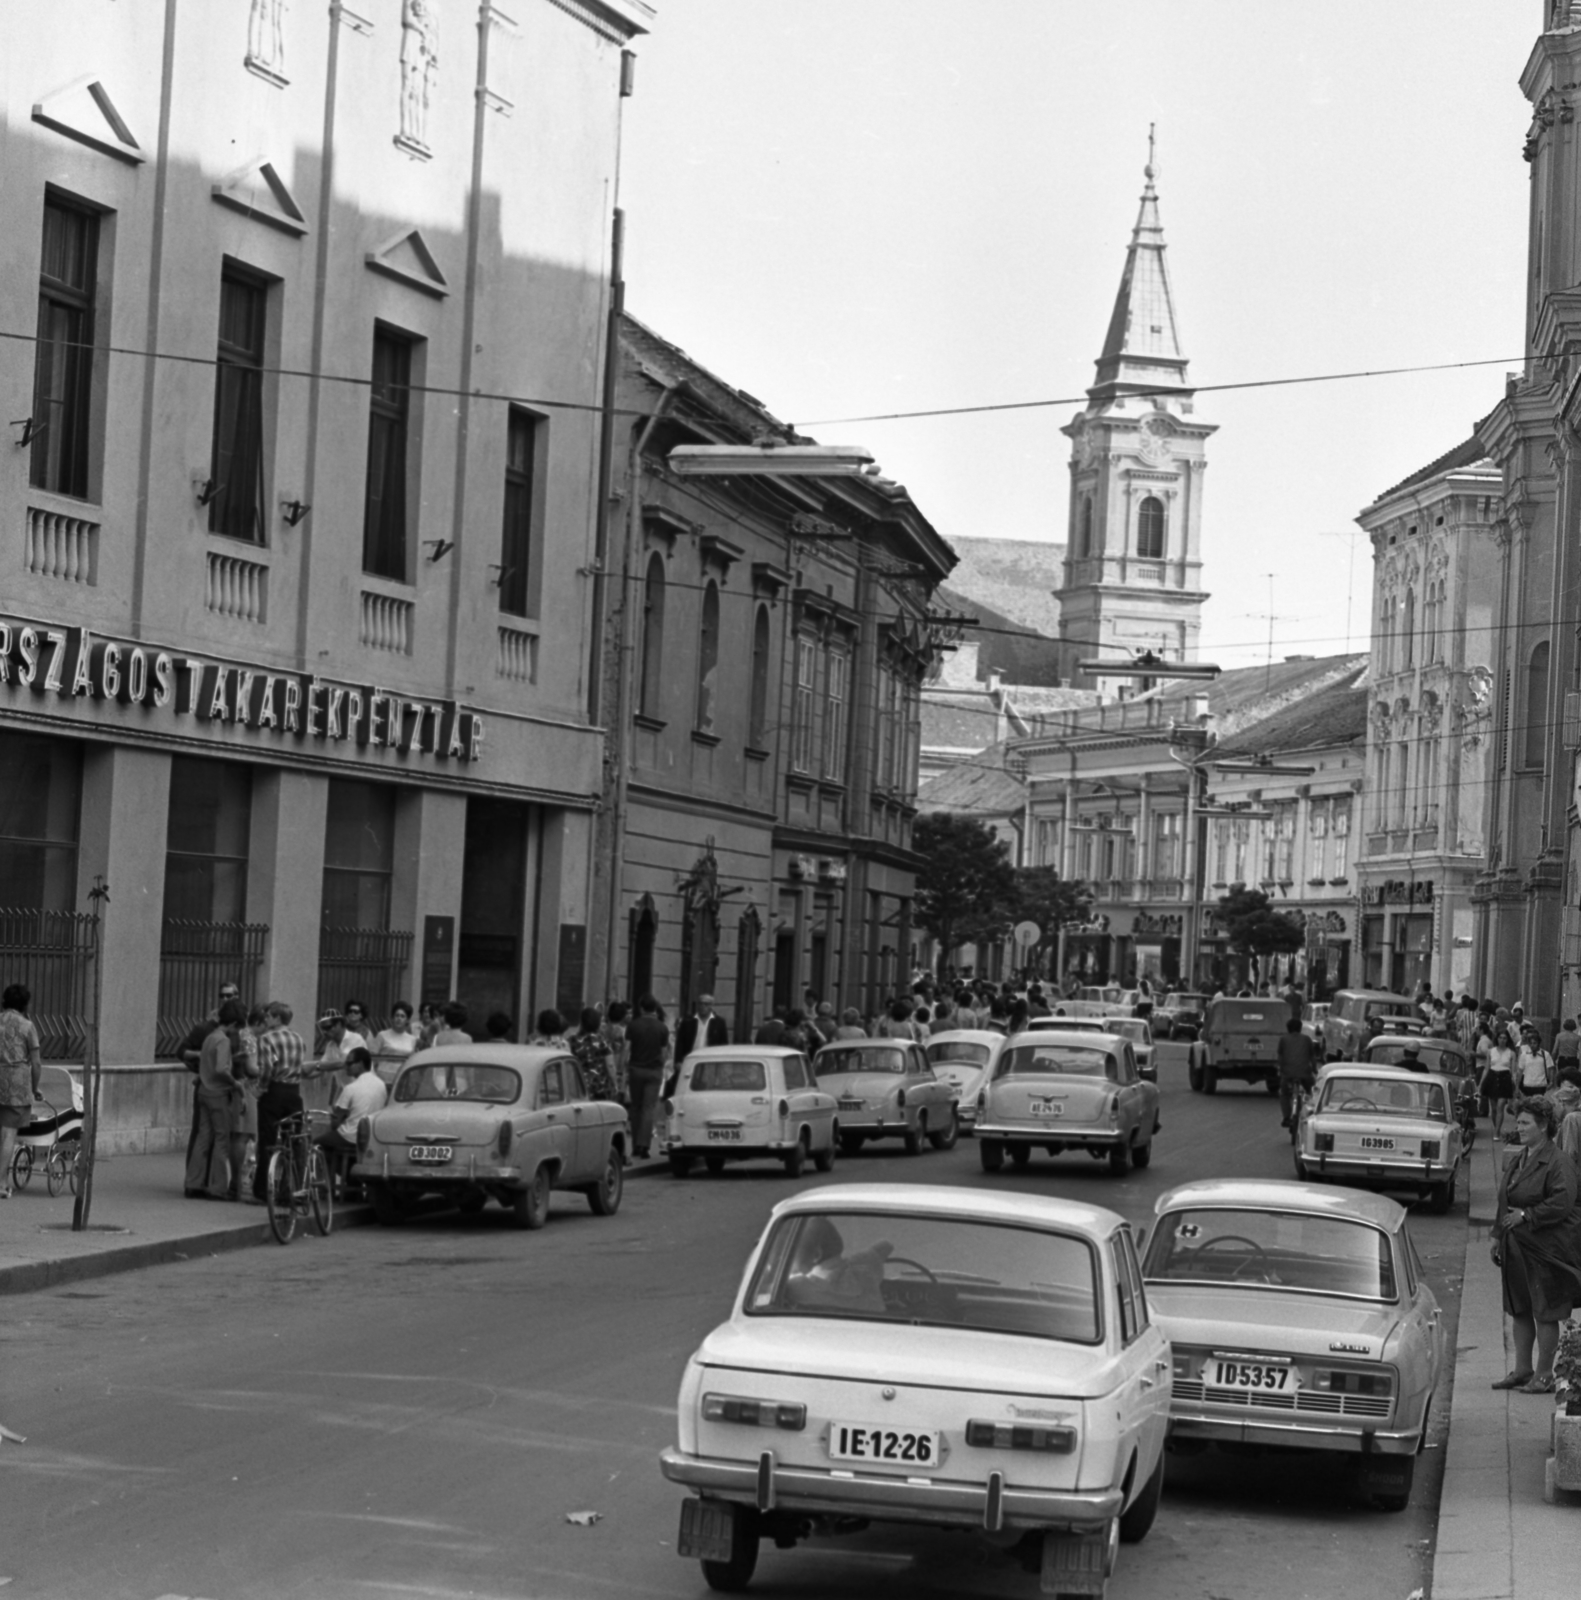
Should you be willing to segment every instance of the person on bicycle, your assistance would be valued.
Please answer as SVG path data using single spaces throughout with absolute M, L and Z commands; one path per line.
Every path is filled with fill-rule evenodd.
M 1279 1038 L 1276 1049 L 1279 1080 L 1279 1093 L 1282 1117 L 1281 1127 L 1291 1127 L 1295 1086 L 1299 1083 L 1309 1090 L 1315 1081 L 1316 1071 L 1313 1042 L 1304 1032 L 1299 1018 L 1293 1015 L 1287 1019 L 1284 1034 Z

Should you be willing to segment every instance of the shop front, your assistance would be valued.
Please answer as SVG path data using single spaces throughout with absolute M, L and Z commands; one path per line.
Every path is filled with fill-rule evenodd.
M 1435 973 L 1438 962 L 1439 923 L 1435 880 L 1390 880 L 1363 885 L 1361 925 L 1362 982 L 1365 986 L 1402 994 L 1411 994 L 1423 981 L 1436 989 Z

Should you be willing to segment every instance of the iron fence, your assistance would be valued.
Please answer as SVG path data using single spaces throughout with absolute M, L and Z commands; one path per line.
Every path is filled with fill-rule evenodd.
M 166 919 L 162 931 L 155 1057 L 163 1060 L 177 1056 L 187 1035 L 213 1012 L 221 985 L 232 980 L 238 985 L 244 1005 L 255 1005 L 258 970 L 262 964 L 269 925 Z
M 320 931 L 318 1013 L 343 1009 L 347 999 L 359 999 L 367 1008 L 368 1027 L 375 1032 L 388 1026 L 391 1006 L 398 1000 L 411 1001 L 403 988 L 414 939 L 412 931 L 380 930 L 325 926 Z
M 0 908 L 0 987 L 21 982 L 32 992 L 29 1012 L 39 1035 L 43 1058 L 58 1061 L 80 1061 L 86 1053 L 90 1023 L 92 965 L 98 919 L 94 915 L 32 908 Z

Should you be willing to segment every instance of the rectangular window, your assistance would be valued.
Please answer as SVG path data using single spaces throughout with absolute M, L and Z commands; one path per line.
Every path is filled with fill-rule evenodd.
M 1295 802 L 1277 803 L 1274 808 L 1275 815 L 1272 823 L 1275 839 L 1274 878 L 1281 883 L 1292 883 L 1294 870 Z
M 331 779 L 329 786 L 325 844 L 322 910 L 324 927 L 383 931 L 389 927 L 390 897 L 394 852 L 395 790 L 390 786 Z
M 908 680 L 901 688 L 901 711 L 904 739 L 901 755 L 901 769 L 897 784 L 908 803 L 915 798 L 920 758 L 921 718 L 921 696 L 920 685 Z
M 34 430 L 30 463 L 30 483 L 35 487 L 75 498 L 88 498 L 94 307 L 97 267 L 98 217 L 93 213 L 50 196 L 44 206 L 32 420 Z
M 514 408 L 509 412 L 503 520 L 498 588 L 501 613 L 523 617 L 531 615 L 529 585 L 534 542 L 535 512 L 535 470 L 540 419 Z
M 1250 838 L 1250 821 L 1232 820 L 1231 824 L 1232 836 L 1232 857 L 1230 882 L 1244 884 L 1247 880 L 1247 861 Z
M 1227 885 L 1230 855 L 1230 824 L 1226 819 L 1215 822 L 1214 849 L 1214 883 Z
M 813 727 L 817 652 L 815 640 L 800 636 L 795 640 L 796 664 L 794 690 L 792 764 L 794 770 L 811 773 L 813 764 L 814 732 Z
M 263 372 L 267 289 L 263 283 L 228 267 L 222 275 L 217 356 L 213 440 L 210 474 L 214 490 L 209 506 L 209 527 L 211 532 L 262 544 L 267 523 L 264 509 Z
M 412 341 L 379 327 L 374 338 L 365 510 L 363 568 L 366 573 L 402 582 L 407 578 L 408 512 L 407 503 Z
M 0 910 L 68 912 L 76 910 L 76 878 L 81 782 L 81 747 L 72 742 L 0 729 Z
M 1321 879 L 1327 876 L 1326 861 L 1331 801 L 1315 800 L 1310 803 L 1309 816 L 1309 832 L 1310 846 L 1309 877 Z
M 1348 873 L 1348 851 L 1351 817 L 1351 801 L 1348 796 L 1334 799 L 1331 823 L 1332 843 L 1332 878 L 1345 878 Z
M 1180 852 L 1180 838 L 1181 816 L 1177 812 L 1156 816 L 1152 874 L 1155 879 L 1173 879 L 1181 875 Z
M 840 781 L 844 779 L 847 715 L 849 656 L 842 650 L 831 650 L 826 654 L 825 677 L 825 703 L 823 731 L 822 774 L 825 778 Z
M 233 923 L 245 921 L 250 823 L 251 771 L 234 763 L 176 756 L 172 761 L 165 874 L 164 916 L 167 922 Z

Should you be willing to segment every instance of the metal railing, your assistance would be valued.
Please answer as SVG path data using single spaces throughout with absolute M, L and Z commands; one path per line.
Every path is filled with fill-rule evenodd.
M 256 985 L 269 931 L 269 925 L 177 919 L 166 919 L 162 929 L 155 1049 L 158 1060 L 177 1056 L 186 1037 L 214 1011 L 220 986 L 232 980 L 239 985 L 242 1002 L 249 1007 L 257 1002 Z
M 22 983 L 32 992 L 29 1013 L 39 1034 L 42 1056 L 48 1060 L 80 1061 L 86 1052 L 90 1022 L 92 968 L 97 920 L 93 915 L 28 908 L 0 908 L 0 976 L 5 984 Z
M 330 1009 L 342 1009 L 347 999 L 355 997 L 368 1007 L 368 1025 L 377 1031 L 387 1025 L 391 1006 L 398 1000 L 411 1001 L 403 987 L 414 940 L 412 931 L 379 930 L 326 926 L 320 930 L 318 1004 L 319 1015 Z

